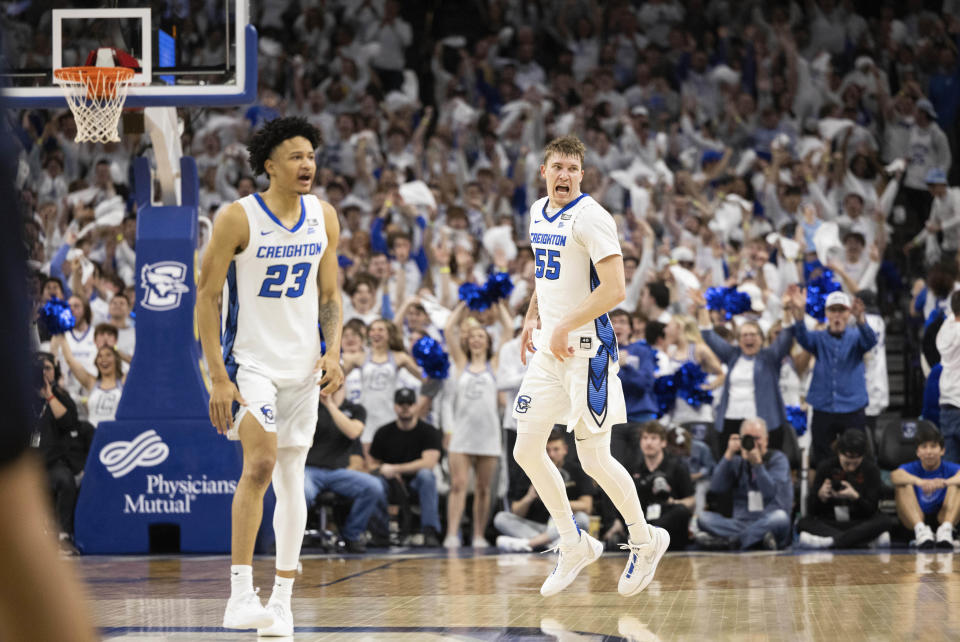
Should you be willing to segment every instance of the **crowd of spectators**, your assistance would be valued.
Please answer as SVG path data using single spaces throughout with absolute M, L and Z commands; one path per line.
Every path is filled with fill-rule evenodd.
M 575 133 L 587 146 L 582 189 L 610 210 L 619 226 L 628 296 L 613 314 L 630 423 L 614 431 L 614 454 L 636 478 L 650 521 L 663 523 L 683 546 L 690 530 L 709 548 L 784 547 L 790 545 L 801 447 L 815 470 L 800 544 L 839 547 L 881 541 L 891 524 L 879 521 L 874 427 L 891 399 L 885 359 L 886 325 L 894 319 L 924 341 L 923 366 L 931 399 L 943 398 L 926 405 L 923 417 L 944 423 L 948 458 L 957 455 L 956 377 L 937 378 L 958 364 L 941 362 L 937 327 L 953 332 L 960 222 L 957 154 L 960 137 L 960 1 L 867 2 L 831 0 L 798 2 L 515 0 L 402 4 L 396 0 L 287 0 L 250 4 L 260 35 L 260 89 L 256 105 L 232 109 L 182 108 L 184 150 L 196 158 L 201 179 L 199 217 L 213 219 L 224 205 L 267 185 L 247 167 L 245 143 L 262 122 L 281 115 L 302 115 L 323 132 L 314 191 L 341 213 L 340 260 L 344 301 L 345 406 L 325 400 L 327 429 L 318 435 L 317 449 L 338 441 L 338 457 L 310 459 L 314 470 L 348 469 L 385 480 L 379 487 L 356 475 L 337 486 L 321 473 L 308 475 L 308 502 L 326 488 L 377 506 L 367 514 L 351 512 L 341 532 L 351 550 L 363 550 L 363 521 L 397 504 L 419 504 L 424 541 L 455 547 L 470 530 L 474 546 L 499 529 L 511 551 L 550 545 L 550 525 L 510 454 L 516 437 L 509 413 L 523 372 L 515 333 L 533 288 L 536 266 L 527 237 L 529 206 L 543 194 L 540 150 L 552 137 Z M 79 322 L 74 332 L 52 340 L 38 327 L 37 343 L 63 376 L 40 391 L 47 402 L 41 432 L 105 420 L 120 393 L 134 338 L 136 212 L 129 195 L 131 158 L 149 152 L 149 138 L 128 133 L 115 145 L 76 144 L 71 114 L 31 110 L 17 113 L 12 124 L 21 148 L 18 186 L 38 306 L 53 296 L 68 299 Z M 939 435 L 920 431 L 917 467 L 891 477 L 901 521 L 919 546 L 935 541 L 920 515 L 934 515 L 937 543 L 951 540 L 958 509 L 954 478 Z M 571 481 L 571 500 L 585 524 L 615 543 L 624 529 L 556 439 L 547 453 Z M 694 362 L 706 375 L 713 403 L 678 398 L 668 412 L 658 405 L 654 382 Z M 484 282 L 492 272 L 509 272 L 515 288 L 504 303 L 478 314 L 457 306 L 459 285 Z M 184 55 L 200 63 L 224 44 L 198 1 L 165 7 L 209 37 L 184 38 Z M 409 350 L 424 335 L 442 341 L 454 364 L 446 382 L 424 383 Z M 704 305 L 707 287 L 729 287 L 749 295 L 749 308 L 730 316 Z M 824 277 L 836 283 L 819 320 L 811 315 L 803 290 Z M 440 522 L 445 514 L 464 515 L 468 488 L 475 504 L 469 530 Z M 807 413 L 812 429 L 799 441 L 788 407 Z M 56 488 L 74 462 L 49 453 Z M 466 408 L 489 406 L 498 397 L 499 410 L 482 416 Z M 385 524 L 376 524 L 374 538 L 389 537 Z M 844 536 L 852 519 L 861 529 Z

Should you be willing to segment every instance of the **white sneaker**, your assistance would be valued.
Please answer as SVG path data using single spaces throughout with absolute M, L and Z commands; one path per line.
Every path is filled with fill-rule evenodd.
M 471 546 L 474 549 L 484 549 L 490 547 L 490 543 L 483 537 L 480 537 L 472 539 Z
M 834 539 L 830 537 L 816 535 L 805 531 L 800 531 L 797 543 L 799 547 L 809 549 L 826 549 L 831 548 L 834 544 Z
M 647 525 L 651 540 L 646 544 L 640 545 L 629 542 L 619 547 L 629 551 L 628 561 L 618 583 L 618 591 L 622 596 L 627 597 L 637 594 L 645 588 L 653 578 L 657 565 L 670 544 L 670 535 L 664 528 Z
M 461 542 L 459 537 L 454 535 L 450 535 L 445 537 L 442 544 L 443 548 L 450 549 L 456 549 L 461 547 Z
M 919 528 L 915 528 L 915 544 L 918 549 L 932 549 L 936 547 L 936 544 L 933 530 L 927 524 L 921 524 Z
M 258 628 L 258 635 L 264 637 L 288 637 L 293 636 L 294 629 L 292 612 L 288 606 L 278 601 L 270 600 L 267 605 L 266 610 L 273 616 L 274 620 L 273 625 L 265 628 Z
M 885 531 L 876 538 L 871 542 L 871 548 L 890 548 L 891 544 L 891 541 L 889 532 Z
M 599 558 L 603 551 L 603 544 L 585 532 L 581 531 L 579 542 L 569 547 L 562 545 L 558 546 L 559 554 L 558 562 L 554 570 L 548 577 L 543 584 L 540 591 L 543 596 L 552 596 L 559 592 L 572 583 L 582 569 Z
M 251 591 L 229 599 L 225 612 L 222 627 L 230 629 L 255 629 L 271 627 L 274 622 L 274 616 L 262 606 L 258 596 L 259 589 Z
M 500 549 L 507 552 L 531 552 L 532 548 L 529 543 L 529 540 L 521 538 L 503 535 L 496 538 L 496 546 Z
M 953 527 L 952 523 L 947 522 L 941 524 L 936 531 L 936 547 L 940 549 L 953 549 L 954 542 L 953 535 Z

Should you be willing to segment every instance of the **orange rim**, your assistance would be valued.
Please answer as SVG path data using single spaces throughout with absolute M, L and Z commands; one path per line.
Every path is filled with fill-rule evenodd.
M 117 88 L 120 83 L 129 82 L 136 75 L 132 69 L 124 67 L 77 66 L 79 67 L 66 67 L 55 70 L 54 75 L 55 80 L 65 83 L 82 84 L 87 88 L 88 94 L 94 94 L 98 97 L 111 97 L 117 94 Z

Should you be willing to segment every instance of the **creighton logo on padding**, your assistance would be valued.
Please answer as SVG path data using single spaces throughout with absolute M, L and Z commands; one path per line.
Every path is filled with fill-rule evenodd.
M 170 450 L 168 445 L 164 443 L 155 430 L 151 429 L 143 432 L 131 441 L 120 440 L 109 443 L 100 451 L 99 460 L 115 479 L 125 476 L 137 467 L 154 467 L 164 462 L 168 457 Z
M 179 307 L 182 295 L 189 292 L 189 286 L 185 283 L 188 272 L 186 264 L 174 261 L 163 261 L 151 264 L 145 264 L 141 270 L 141 287 L 146 291 L 142 303 L 143 307 L 156 311 L 167 311 Z
M 525 413 L 529 410 L 531 403 L 531 397 L 527 395 L 521 395 L 517 397 L 516 408 L 516 412 L 521 414 Z

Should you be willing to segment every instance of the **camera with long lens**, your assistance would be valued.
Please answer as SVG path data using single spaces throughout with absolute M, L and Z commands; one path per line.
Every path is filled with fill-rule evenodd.
M 744 435 L 741 439 L 741 449 L 744 451 L 750 451 L 754 449 L 756 445 L 756 441 L 754 436 L 750 435 Z

